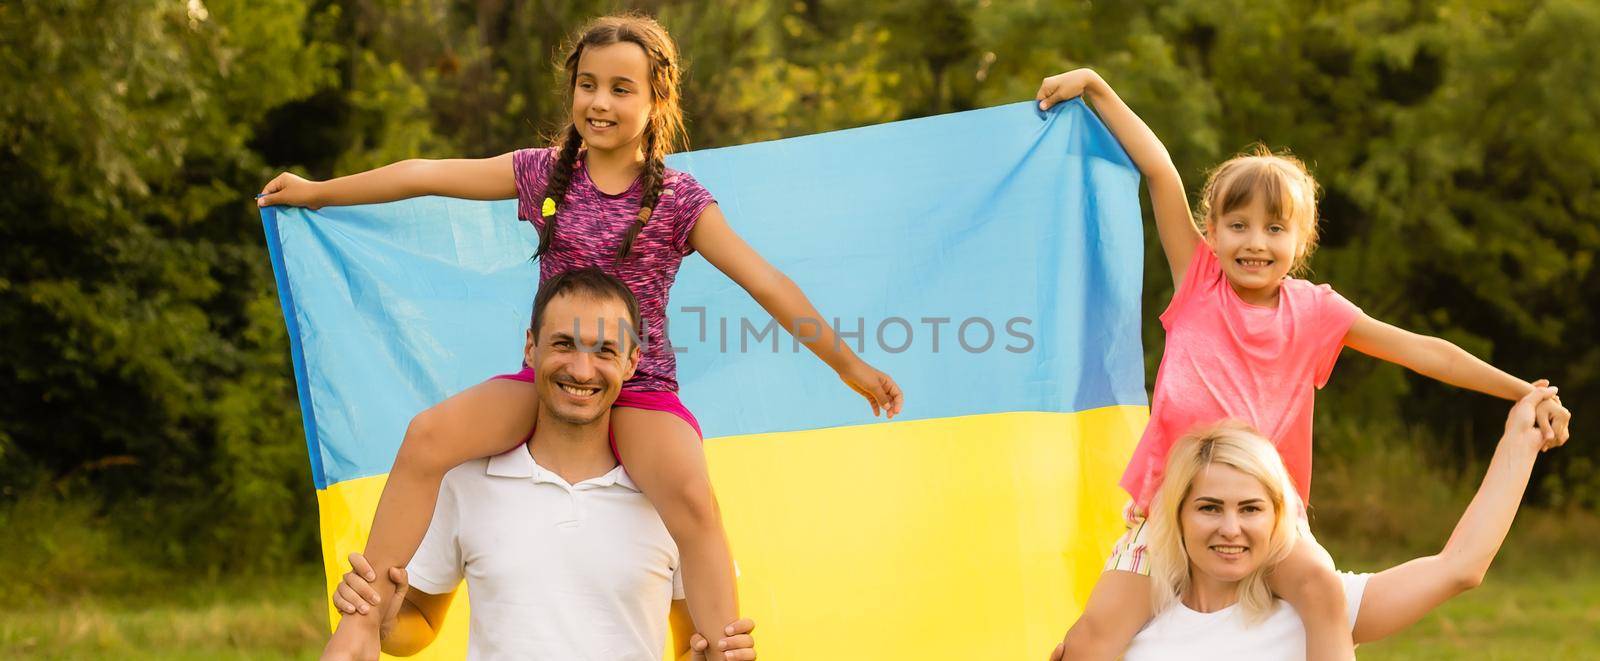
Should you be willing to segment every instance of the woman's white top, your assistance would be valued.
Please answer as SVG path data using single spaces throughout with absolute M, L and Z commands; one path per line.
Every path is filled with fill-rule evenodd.
M 1266 618 L 1252 623 L 1246 622 L 1237 605 L 1209 613 L 1196 612 L 1179 602 L 1155 616 L 1134 638 L 1124 657 L 1125 661 L 1159 661 L 1178 659 L 1198 661 L 1219 660 L 1303 661 L 1305 657 L 1305 629 L 1299 616 L 1287 602 L 1280 599 Z M 1349 621 L 1354 626 L 1364 590 L 1371 574 L 1341 573 Z

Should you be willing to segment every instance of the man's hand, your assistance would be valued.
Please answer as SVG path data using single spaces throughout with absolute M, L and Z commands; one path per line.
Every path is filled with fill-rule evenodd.
M 333 604 L 339 611 L 348 615 L 368 613 L 372 607 L 383 607 L 377 593 L 370 584 L 375 578 L 375 572 L 361 553 L 351 553 L 349 557 L 352 569 L 345 574 L 333 596 Z M 389 572 L 389 578 L 397 587 L 394 597 L 384 610 L 379 632 L 380 639 L 387 638 L 397 620 L 409 586 L 405 569 L 393 566 Z
M 748 618 L 742 618 L 725 627 L 724 632 L 727 636 L 718 642 L 718 649 L 725 653 L 727 661 L 754 661 L 757 657 L 753 639 L 754 621 Z M 704 638 L 697 633 L 690 638 L 691 660 L 696 661 L 706 661 L 705 653 L 709 646 Z

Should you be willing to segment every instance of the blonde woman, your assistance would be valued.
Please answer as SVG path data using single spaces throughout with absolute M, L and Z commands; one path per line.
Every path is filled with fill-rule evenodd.
M 1305 628 L 1293 609 L 1268 591 L 1265 578 L 1307 532 L 1299 515 L 1300 504 L 1287 470 L 1271 443 L 1242 423 L 1229 422 L 1193 430 L 1176 444 L 1167 462 L 1166 480 L 1153 503 L 1149 525 L 1154 618 L 1135 636 L 1123 657 L 1128 661 L 1159 659 L 1305 659 Z M 1541 381 L 1510 410 L 1505 428 L 1481 485 L 1442 551 L 1372 574 L 1341 574 L 1355 643 L 1376 641 L 1405 629 L 1437 606 L 1479 584 L 1504 539 L 1519 506 L 1533 466 L 1546 441 L 1534 420 L 1535 407 L 1557 391 Z M 1062 659 L 1064 648 L 1059 645 L 1051 659 Z

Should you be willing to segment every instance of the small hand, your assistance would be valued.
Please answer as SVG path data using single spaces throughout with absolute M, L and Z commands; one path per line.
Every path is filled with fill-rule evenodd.
M 890 376 L 868 365 L 863 361 L 858 361 L 855 365 L 840 373 L 840 377 L 848 386 L 866 399 L 871 407 L 875 417 L 885 412 L 890 420 L 901 411 L 903 401 L 903 394 L 899 387 Z
M 1082 68 L 1044 78 L 1036 95 L 1040 110 L 1046 110 L 1060 102 L 1069 100 L 1083 95 L 1090 85 L 1099 80 L 1098 74 L 1091 69 Z
M 1534 418 L 1544 437 L 1544 444 L 1541 451 L 1564 445 L 1570 437 L 1570 427 L 1571 412 L 1563 406 L 1558 396 L 1551 396 L 1538 402 L 1534 412 Z M 1535 385 L 1547 383 L 1547 380 L 1539 380 Z
M 1065 642 L 1063 641 L 1056 646 L 1050 656 L 1048 661 L 1064 661 Z
M 351 553 L 349 557 L 352 569 L 344 575 L 333 596 L 333 603 L 339 611 L 348 615 L 367 614 L 372 607 L 382 607 L 381 599 L 371 583 L 375 578 L 375 573 L 368 562 L 361 553 Z M 409 586 L 407 574 L 403 568 L 393 566 L 388 573 L 389 578 L 397 587 L 394 597 L 384 609 L 379 631 L 379 638 L 386 638 L 395 624 Z
M 1541 402 L 1554 398 L 1558 392 L 1557 388 L 1548 386 L 1548 381 L 1540 380 L 1533 383 L 1534 387 L 1515 404 L 1508 414 L 1505 429 L 1505 437 L 1529 444 L 1539 446 L 1541 450 L 1546 449 L 1552 437 L 1550 427 L 1539 424 L 1536 412 Z
M 292 173 L 284 172 L 273 179 L 266 185 L 256 199 L 259 207 L 278 205 L 296 206 L 317 209 L 322 204 L 314 198 L 318 182 L 310 181 Z
M 727 661 L 754 661 L 757 657 L 752 634 L 755 625 L 752 619 L 742 618 L 728 625 L 724 630 L 726 636 L 718 644 L 718 649 L 724 653 Z M 704 638 L 697 633 L 692 636 L 690 641 L 691 657 L 694 661 L 704 661 L 704 654 L 709 646 Z
M 380 654 L 380 645 L 378 632 L 362 620 L 342 619 L 319 658 L 323 661 L 378 661 Z

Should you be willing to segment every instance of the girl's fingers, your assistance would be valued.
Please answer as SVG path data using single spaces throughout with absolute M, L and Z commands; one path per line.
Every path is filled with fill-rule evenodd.
M 367 581 L 353 572 L 349 572 L 345 574 L 345 580 L 344 585 L 350 588 L 354 595 L 362 600 L 373 605 L 379 605 L 380 601 L 379 596 Z
M 1052 77 L 1044 80 L 1040 88 L 1036 94 L 1036 98 L 1039 102 L 1039 108 L 1042 110 L 1048 109 L 1053 103 L 1058 86 Z
M 886 376 L 887 385 L 889 416 L 892 418 L 901 412 L 903 405 L 903 392 L 898 385 L 893 379 Z
M 355 614 L 357 611 L 351 602 L 345 598 L 342 590 L 338 590 L 334 593 L 333 602 L 337 610 L 345 614 Z
M 348 613 L 353 614 L 358 612 L 363 614 L 367 613 L 370 608 L 366 602 L 361 600 L 353 588 L 346 584 L 340 586 L 335 594 L 346 602 L 348 609 L 341 609 Z
M 348 557 L 352 571 L 370 582 L 376 580 L 376 575 L 370 564 L 361 553 L 353 552 Z

